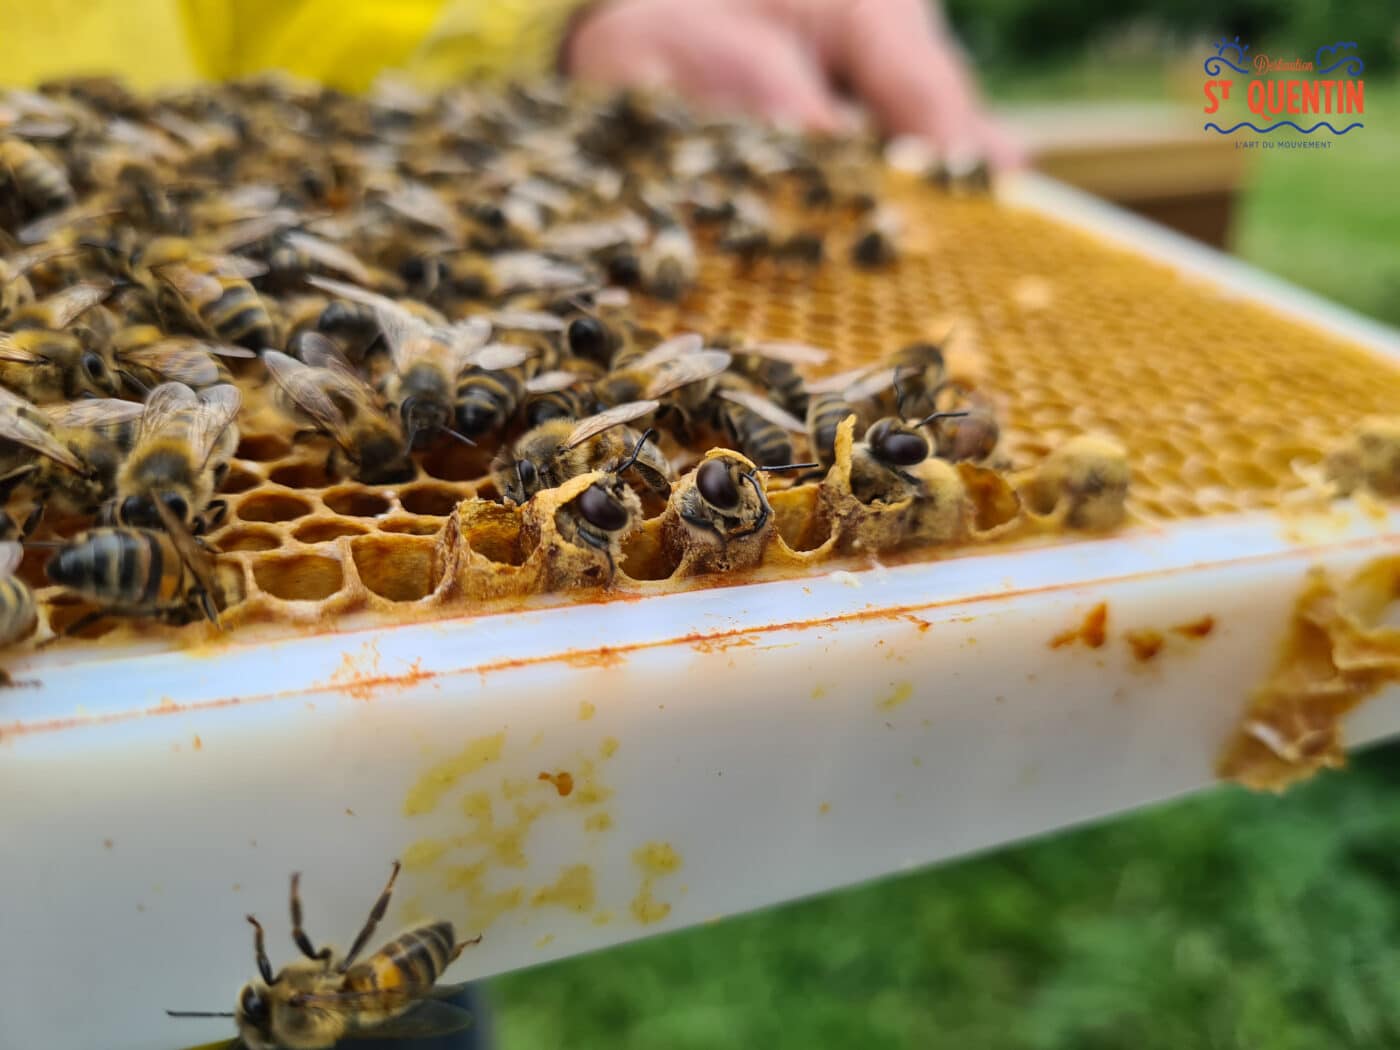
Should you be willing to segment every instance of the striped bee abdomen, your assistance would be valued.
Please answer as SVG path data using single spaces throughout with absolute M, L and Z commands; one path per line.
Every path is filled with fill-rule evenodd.
M 155 609 L 179 604 L 185 592 L 185 572 L 183 564 L 168 535 L 153 530 L 121 528 L 98 528 L 83 534 L 57 552 L 46 565 L 46 572 L 51 580 L 103 604 L 118 608 Z
M 33 594 L 22 581 L 11 576 L 0 578 L 0 645 L 6 645 L 23 637 L 31 631 L 36 621 L 36 612 Z
M 422 994 L 432 987 L 442 973 L 458 953 L 452 923 L 440 921 L 410 930 L 387 944 L 368 959 L 353 966 L 346 974 L 345 983 L 348 988 L 357 991 L 400 991 L 411 994 Z
M 459 432 L 471 439 L 503 428 L 515 414 L 525 394 L 526 372 L 522 366 L 500 370 L 468 369 L 458 378 L 456 393 L 456 421 Z

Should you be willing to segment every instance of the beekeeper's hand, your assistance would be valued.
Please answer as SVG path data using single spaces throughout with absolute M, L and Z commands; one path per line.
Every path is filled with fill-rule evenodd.
M 1021 163 L 1020 148 L 986 112 L 965 59 L 936 9 L 926 0 L 607 0 L 585 11 L 564 46 L 564 70 L 579 79 L 610 85 L 666 87 L 711 108 L 751 112 L 825 131 L 839 127 L 841 112 L 834 85 L 839 81 L 870 110 L 886 132 L 922 135 L 950 153 L 978 154 L 1002 169 Z

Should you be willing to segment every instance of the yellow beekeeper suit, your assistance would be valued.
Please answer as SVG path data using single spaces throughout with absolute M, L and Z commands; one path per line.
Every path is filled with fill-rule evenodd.
M 466 77 L 535 74 L 553 69 L 569 18 L 580 0 L 30 0 L 8 4 L 0 28 L 0 85 L 31 85 L 48 78 L 78 74 L 117 74 L 141 89 L 201 79 L 236 77 L 268 70 L 283 70 L 350 90 L 363 90 L 384 69 L 402 70 L 426 84 L 439 84 Z

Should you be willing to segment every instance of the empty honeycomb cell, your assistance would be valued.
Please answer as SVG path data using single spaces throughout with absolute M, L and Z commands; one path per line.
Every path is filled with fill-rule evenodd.
M 262 483 L 262 477 L 245 468 L 233 463 L 219 487 L 219 492 L 226 494 L 239 494 L 250 490 Z
M 363 535 L 368 531 L 366 527 L 356 522 L 342 520 L 335 518 L 318 518 L 299 524 L 292 533 L 293 537 L 300 542 L 308 544 L 328 542 L 341 537 Z
M 472 481 L 487 476 L 494 451 L 486 442 L 476 448 L 452 441 L 440 441 L 422 456 L 421 464 L 425 473 L 440 480 L 454 482 Z
M 329 491 L 323 494 L 323 500 L 327 507 L 335 513 L 353 517 L 370 518 L 379 516 L 388 512 L 391 506 L 391 500 L 378 492 L 358 487 L 345 487 Z
M 253 563 L 254 580 L 260 589 L 277 598 L 290 601 L 318 601 L 326 599 L 340 590 L 344 579 L 342 564 L 335 558 L 307 553 L 299 553 L 280 557 L 273 556 L 259 559 Z
M 382 521 L 377 525 L 380 532 L 413 535 L 435 535 L 443 529 L 443 522 L 441 518 L 431 517 L 398 517 Z
M 671 551 L 663 541 L 663 533 L 659 521 L 649 522 L 622 545 L 621 571 L 633 579 L 649 581 L 668 579 L 674 574 L 679 564 L 679 551 Z
M 221 531 L 213 545 L 221 552 L 274 550 L 281 545 L 281 539 L 278 533 L 269 529 L 234 527 Z
M 272 482 L 296 489 L 315 489 L 324 488 L 331 480 L 326 471 L 324 461 L 302 461 L 276 465 L 270 471 L 268 477 Z
M 774 528 L 785 544 L 798 553 L 818 549 L 831 538 L 831 523 L 819 509 L 817 484 L 807 484 L 770 496 L 770 503 L 774 512 Z
M 236 458 L 257 462 L 270 462 L 284 458 L 291 450 L 291 444 L 284 438 L 269 434 L 250 434 L 242 436 L 236 451 Z
M 450 515 L 462 497 L 456 490 L 441 485 L 421 485 L 401 490 L 399 496 L 400 503 L 405 510 L 418 515 L 444 517 Z
M 409 602 L 421 599 L 435 591 L 441 570 L 435 566 L 435 541 L 424 538 L 366 536 L 352 541 L 351 551 L 360 579 L 371 592 L 392 602 Z
M 312 506 L 305 498 L 290 493 L 272 492 L 258 492 L 240 499 L 236 507 L 236 514 L 240 520 L 251 522 L 279 522 L 291 520 L 305 516 L 311 512 Z

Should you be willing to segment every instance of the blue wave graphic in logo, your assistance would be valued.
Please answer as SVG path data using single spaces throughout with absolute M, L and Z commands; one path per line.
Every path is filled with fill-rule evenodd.
M 1332 72 L 1340 68 L 1349 76 L 1358 76 L 1364 72 L 1364 62 L 1360 57 L 1355 55 L 1339 58 L 1330 65 L 1323 68 L 1324 55 L 1333 53 L 1343 48 L 1355 48 L 1359 45 L 1354 42 L 1346 43 L 1340 42 L 1332 45 L 1319 47 L 1315 55 L 1316 74 L 1320 75 Z
M 1245 66 L 1237 63 L 1244 63 L 1249 49 L 1249 44 L 1241 44 L 1238 35 L 1232 43 L 1223 38 L 1217 42 L 1217 54 L 1207 58 L 1203 64 L 1204 71 L 1210 76 L 1218 76 L 1223 66 L 1227 66 L 1240 74 L 1249 74 L 1249 69 Z M 1224 56 L 1227 50 L 1234 51 L 1236 62 Z
M 1355 122 L 1340 130 L 1337 129 L 1327 122 L 1320 122 L 1309 128 L 1303 128 L 1291 121 L 1283 121 L 1274 125 L 1262 128 L 1256 126 L 1249 122 L 1241 122 L 1228 129 L 1224 129 L 1214 122 L 1205 123 L 1203 130 L 1213 130 L 1221 134 L 1231 134 L 1246 126 L 1257 133 L 1264 134 L 1283 127 L 1291 127 L 1304 134 L 1310 134 L 1324 127 L 1337 136 L 1344 135 L 1353 129 L 1365 127 L 1361 122 Z

